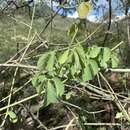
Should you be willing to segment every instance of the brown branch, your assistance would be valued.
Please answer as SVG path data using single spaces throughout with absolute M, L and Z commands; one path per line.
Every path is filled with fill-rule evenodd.
M 112 13 L 112 7 L 111 0 L 108 0 L 109 4 L 109 14 L 108 19 L 109 19 L 108 23 L 109 21 L 107 31 L 108 33 L 110 31 L 111 25 Z M 109 34 L 107 33 L 105 35 L 103 46 L 105 46 L 106 42 L 107 39 Z

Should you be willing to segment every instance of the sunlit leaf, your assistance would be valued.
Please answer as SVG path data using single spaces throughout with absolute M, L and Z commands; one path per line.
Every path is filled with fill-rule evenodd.
M 105 47 L 106 48 L 102 48 L 101 51 L 100 56 L 99 54 L 98 59 L 100 67 L 107 68 L 108 66 L 108 61 L 110 61 L 111 55 L 111 50 L 110 49 Z
M 73 59 L 73 52 L 72 54 L 70 50 L 68 57 L 67 62 L 68 63 L 72 63 Z
M 39 74 L 35 74 L 33 78 L 32 79 L 32 84 L 35 88 L 37 86 L 38 82 L 38 80 Z
M 70 71 L 73 78 L 75 78 L 75 75 L 77 71 L 76 65 L 75 64 L 71 66 Z
M 92 47 L 91 46 L 89 54 L 90 58 L 95 58 L 99 55 L 101 48 L 96 46 Z
M 83 81 L 87 81 L 92 80 L 97 73 L 98 73 L 99 69 L 98 63 L 94 60 L 89 60 L 88 62 L 87 60 L 87 65 L 85 67 L 83 71 L 82 76 Z
M 38 61 L 37 66 L 40 71 L 44 71 L 43 70 L 45 71 L 45 69 L 47 62 L 49 54 L 50 53 L 46 53 L 44 54 L 40 57 Z
M 81 66 L 79 56 L 76 51 L 74 51 L 74 55 L 75 63 L 74 63 L 77 70 L 78 72 L 81 68 Z
M 96 61 L 94 60 L 90 60 L 89 62 L 91 66 L 91 71 L 94 77 L 98 72 L 99 70 L 99 67 Z
M 91 9 L 91 4 L 88 2 L 81 2 L 77 9 L 79 17 L 79 18 L 84 19 L 85 19 L 87 15 Z
M 48 81 L 46 90 L 45 99 L 45 105 L 47 106 L 52 103 L 57 103 L 58 101 L 57 97 L 56 90 L 51 82 L 52 81 Z
M 44 89 L 44 87 L 46 79 L 47 79 L 45 75 L 39 75 L 38 80 L 38 85 L 36 86 L 35 87 L 38 94 L 40 94 Z
M 46 76 L 44 75 L 39 75 L 38 78 L 38 83 L 41 83 L 46 80 Z
M 16 114 L 12 111 L 8 111 L 7 115 L 8 115 L 10 120 L 12 123 L 16 123 L 18 119 L 17 118 Z
M 38 86 L 36 85 L 42 82 L 46 79 L 45 75 L 42 75 L 38 73 L 39 74 L 35 74 L 35 75 L 32 79 L 32 83 L 34 87 Z
M 90 66 L 88 64 L 83 70 L 82 77 L 83 82 L 84 81 L 88 81 L 93 79 L 93 77 Z
M 111 58 L 111 59 L 112 68 L 117 68 L 119 64 L 119 57 L 118 59 L 117 55 L 113 54 Z
M 109 65 L 105 62 L 103 61 L 105 60 L 101 60 L 100 63 L 100 67 L 107 68 L 108 66 Z
M 59 58 L 59 62 L 61 65 L 65 63 L 67 61 L 69 54 L 69 50 L 66 50 Z
M 124 116 L 122 112 L 117 112 L 115 118 L 116 119 L 120 119 L 124 118 Z
M 107 63 L 105 62 L 104 61 L 102 57 L 102 55 L 99 55 L 98 59 L 99 65 L 101 68 L 107 68 Z
M 67 68 L 63 67 L 60 69 L 59 76 L 61 77 L 65 74 L 67 70 L 65 69 Z
M 82 46 L 80 45 L 76 47 L 77 54 L 79 55 L 80 64 L 84 65 L 83 64 L 85 65 L 86 61 L 85 54 L 85 52 Z M 81 61 L 82 61 L 82 62 L 81 63 Z
M 43 89 L 43 85 L 42 84 L 38 84 L 40 85 L 37 85 L 37 87 L 35 87 L 37 93 L 40 94 L 41 93 Z
M 46 69 L 46 70 L 51 71 L 55 70 L 54 69 L 55 57 L 55 52 L 54 51 L 50 53 L 47 64 Z
M 60 97 L 64 94 L 64 84 L 63 83 L 59 78 L 55 77 L 56 78 L 53 78 L 55 84 L 57 96 Z
M 108 48 L 103 48 L 103 60 L 104 62 L 108 62 L 110 60 L 111 54 L 111 50 Z
M 80 45 L 75 48 L 77 52 L 79 55 L 79 56 L 84 57 L 85 57 L 85 53 L 84 48 Z

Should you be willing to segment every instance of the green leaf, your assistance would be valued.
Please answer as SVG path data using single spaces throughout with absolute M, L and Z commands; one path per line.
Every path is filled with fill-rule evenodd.
M 55 77 L 54 79 L 53 77 L 53 80 L 55 84 L 56 89 L 57 97 L 61 97 L 64 93 L 64 84 L 63 83 L 59 78 Z
M 101 50 L 101 48 L 96 46 L 94 46 L 90 48 L 90 50 L 89 54 L 90 58 L 96 58 L 99 54 Z
M 54 51 L 50 53 L 49 56 L 46 68 L 46 70 L 51 71 L 55 70 L 54 69 L 55 57 L 55 52 Z
M 78 18 L 85 19 L 87 15 L 91 9 L 91 4 L 88 2 L 81 2 L 77 9 L 77 11 L 79 16 L 80 17 Z
M 104 61 L 102 57 L 102 55 L 99 55 L 98 59 L 99 65 L 99 66 L 103 68 L 107 68 L 107 63 L 105 62 Z
M 108 48 L 102 48 L 101 54 L 99 55 L 98 59 L 100 66 L 100 67 L 107 68 L 108 66 L 107 62 L 110 60 L 111 56 L 111 50 Z
M 73 55 L 72 50 L 70 53 L 69 51 L 68 60 L 67 58 L 67 63 L 71 64 L 73 61 Z
M 69 54 L 69 50 L 66 50 L 59 58 L 59 62 L 61 65 L 65 63 L 67 61 Z
M 37 86 L 38 82 L 39 72 L 37 75 L 36 73 L 32 79 L 32 84 L 35 88 Z
M 40 94 L 44 88 L 44 81 L 46 81 L 46 76 L 44 75 L 36 74 L 33 78 L 32 80 L 33 88 L 34 86 L 38 94 L 39 93 Z
M 49 54 L 50 53 L 46 53 L 44 54 L 40 57 L 38 61 L 37 66 L 40 71 L 44 71 L 43 70 L 45 71 L 45 69 L 47 61 Z
M 87 60 L 87 65 L 85 67 L 83 71 L 82 76 L 83 81 L 87 81 L 92 80 L 94 76 L 98 73 L 99 69 L 99 67 L 96 61 L 94 60 L 89 60 L 88 62 Z
M 116 119 L 120 119 L 124 118 L 124 116 L 122 112 L 117 112 L 115 118 Z
M 18 119 L 17 118 L 16 114 L 12 111 L 8 111 L 7 114 L 9 116 L 10 120 L 12 123 L 16 123 Z
M 12 111 L 8 111 L 7 115 L 11 118 L 14 119 L 17 117 L 15 113 Z
M 118 59 L 117 55 L 113 54 L 111 58 L 112 69 L 113 68 L 117 68 L 119 63 L 119 57 Z
M 93 79 L 93 77 L 90 66 L 89 67 L 89 63 L 87 66 L 85 66 L 84 70 L 83 68 L 82 79 L 84 81 L 88 81 Z
M 45 75 L 39 75 L 38 78 L 38 83 L 43 83 L 43 81 L 45 81 L 47 79 Z
M 38 87 L 35 87 L 37 93 L 40 94 L 41 94 L 42 90 L 43 92 L 44 86 L 43 84 L 39 84 L 39 85 L 36 86 Z
M 101 67 L 106 68 L 108 67 L 107 63 L 102 60 L 101 59 L 100 65 Z
M 72 77 L 75 78 L 75 75 L 77 71 L 76 65 L 75 64 L 71 66 L 70 71 Z
M 99 70 L 99 67 L 96 61 L 94 60 L 90 60 L 89 62 L 91 66 L 91 71 L 94 77 L 98 72 Z
M 82 46 L 80 44 L 79 46 L 75 48 L 77 52 L 77 53 L 79 56 L 80 64 L 81 66 L 85 66 L 86 62 L 85 52 Z
M 70 28 L 69 28 L 67 33 L 68 35 L 68 36 L 72 37 L 75 33 L 78 28 L 77 24 L 75 23 L 73 24 L 72 24 Z
M 81 66 L 79 56 L 76 51 L 73 52 L 74 54 L 75 63 L 72 63 L 75 65 L 77 72 L 81 69 Z
M 59 74 L 59 77 L 63 77 L 63 76 L 66 72 L 67 71 L 65 67 L 61 67 Z
M 45 75 L 39 75 L 38 78 L 38 85 L 35 87 L 38 94 L 39 93 L 40 94 L 44 89 L 45 82 L 47 78 L 46 77 Z
M 108 62 L 110 60 L 111 54 L 111 50 L 108 48 L 103 48 L 103 60 L 104 62 Z
M 57 94 L 56 95 L 56 90 L 53 85 L 50 81 L 48 81 L 47 86 L 45 97 L 45 105 L 47 106 L 52 103 L 58 103 Z
M 79 57 L 84 58 L 85 58 L 85 53 L 84 48 L 80 45 L 75 48 L 79 56 Z

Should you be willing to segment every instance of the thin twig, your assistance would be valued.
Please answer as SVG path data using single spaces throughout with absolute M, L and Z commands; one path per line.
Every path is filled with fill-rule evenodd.
M 69 129 L 71 126 L 75 119 L 76 118 L 73 118 L 66 127 L 65 130 L 69 130 Z
M 23 89 L 23 88 L 29 84 L 32 79 L 30 79 L 30 80 L 26 82 L 23 86 L 19 87 L 17 90 L 13 91 L 12 95 L 13 95 Z M 7 96 L 1 100 L 0 99 L 0 103 L 4 101 L 9 98 L 9 95 Z
M 111 51 L 113 51 L 118 48 L 118 47 L 124 43 L 122 40 L 121 42 L 116 45 L 116 46 L 111 49 Z
M 119 73 L 130 73 L 130 69 L 119 69 L 107 68 L 106 71 L 107 73 L 107 71 Z
M 37 122 L 40 126 L 41 127 L 43 128 L 41 129 L 48 130 L 48 128 L 37 118 L 39 117 L 37 117 L 32 113 L 34 112 L 31 112 L 29 108 L 23 105 L 23 107 L 27 110 L 29 114 L 32 118 L 33 120 Z
M 5 106 L 1 108 L 0 107 L 0 112 L 6 110 L 8 108 L 18 105 L 22 103 L 30 100 L 39 96 L 39 94 L 36 94 L 32 95 L 19 101 L 13 103 L 7 106 Z M 45 92 L 46 91 L 42 91 L 41 94 L 44 94 Z
M 115 123 L 84 123 L 85 126 L 120 126 L 121 128 L 122 124 L 116 123 Z M 51 130 L 56 130 L 61 129 L 66 127 L 68 125 L 60 125 L 62 126 L 58 126 L 54 128 L 48 129 Z M 72 127 L 73 125 L 73 127 L 78 125 L 76 124 L 71 124 Z
M 3 63 L 5 64 L 0 64 L 0 67 L 17 67 L 29 69 L 33 69 L 36 70 L 38 68 L 36 66 L 26 65 L 18 63 L 14 64 L 9 64 Z
M 114 91 L 107 80 L 103 75 L 101 72 L 100 75 L 102 78 L 106 83 L 108 87 L 112 93 L 113 100 L 116 104 L 120 111 L 122 111 L 124 115 L 128 122 L 129 121 L 130 123 L 130 117 L 124 107 L 121 103 Z
M 19 68 L 18 66 L 15 70 L 13 80 L 12 80 L 10 92 L 7 106 L 9 106 L 11 101 L 11 97 L 13 92 L 13 88 L 15 83 L 15 79 Z M 27 47 L 24 51 L 19 62 L 20 63 L 21 63 L 27 51 L 35 37 L 35 33 L 34 35 L 27 46 Z M 6 119 L 8 115 L 7 114 L 9 110 L 9 107 L 7 107 L 6 114 L 3 121 L 1 125 L 1 127 L 3 127 Z
M 88 114 L 96 114 L 101 113 L 107 110 L 102 110 L 91 112 L 88 111 L 76 105 L 66 101 L 61 100 L 61 101 L 63 104 L 71 106 L 85 112 Z

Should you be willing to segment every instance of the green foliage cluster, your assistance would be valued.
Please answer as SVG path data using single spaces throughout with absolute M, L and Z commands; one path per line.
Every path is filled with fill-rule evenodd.
M 100 70 L 110 67 L 114 68 L 118 66 L 119 60 L 116 54 L 110 49 L 106 47 L 102 47 L 94 46 L 87 48 L 85 48 L 80 44 L 79 43 L 72 48 L 70 47 L 66 49 L 62 52 L 58 51 L 52 51 L 44 53 L 39 59 L 37 64 L 38 70 L 37 74 L 33 77 L 32 83 L 38 93 L 41 94 L 42 91 L 45 91 L 44 97 L 45 101 L 45 105 L 49 105 L 51 103 L 57 103 L 64 93 L 65 92 L 65 88 L 64 87 L 66 82 L 71 80 L 75 80 L 81 82 L 85 82 L 93 79 L 95 75 L 97 75 Z
M 61 16 L 56 16 L 51 24 L 47 28 L 45 33 L 40 36 L 43 40 L 43 41 L 47 39 L 50 43 L 48 42 L 49 50 L 44 50 L 45 53 L 39 58 L 37 65 L 37 71 L 32 80 L 33 87 L 35 88 L 38 94 L 44 96 L 44 105 L 47 106 L 52 103 L 59 103 L 60 99 L 65 97 L 66 100 L 70 99 L 70 97 L 75 96 L 77 91 L 69 90 L 65 89 L 66 84 L 72 85 L 71 81 L 75 81 L 79 83 L 86 82 L 94 79 L 94 78 L 100 71 L 111 68 L 115 68 L 119 65 L 119 60 L 118 55 L 114 51 L 107 47 L 103 47 L 93 46 L 87 48 L 82 45 L 83 42 L 93 43 L 97 45 L 101 45 L 104 38 L 102 32 L 105 34 L 104 29 L 106 26 L 106 24 L 102 26 L 101 30 L 96 34 L 93 33 L 92 40 L 87 39 L 91 33 L 97 26 L 97 24 L 90 23 L 85 19 L 75 20 L 75 23 L 72 24 L 68 31 L 68 37 L 66 37 L 66 31 L 68 27 L 74 20 L 67 19 L 62 21 Z M 26 18 L 28 15 L 28 11 L 24 17 L 18 14 L 16 16 L 17 21 L 9 17 L 6 21 L 5 19 L 0 23 L 1 29 L 1 37 L 0 41 L 1 51 L 0 56 L 1 54 L 1 61 L 7 57 L 7 59 L 15 52 L 17 51 L 16 47 L 18 42 L 20 44 L 19 49 L 26 45 L 28 41 L 27 37 L 29 28 L 25 24 L 30 25 L 31 20 Z M 44 5 L 36 6 L 36 10 L 32 29 L 31 34 L 35 32 L 41 32 L 41 29 L 46 26 L 50 17 L 51 10 Z M 115 26 L 112 30 L 115 30 L 110 34 L 110 38 L 107 42 L 113 44 L 107 46 L 112 46 L 122 39 L 122 36 L 118 37 L 115 32 L 116 28 Z M 88 121 L 87 119 L 91 116 L 87 117 L 83 112 L 83 116 L 79 114 L 79 123 L 82 129 L 95 129 L 92 127 L 85 127 L 84 124 Z M 9 118 L 12 123 L 16 123 L 19 119 L 15 113 L 14 108 L 5 113 Z M 84 1 L 79 10 L 80 14 L 84 16 L 89 11 L 89 7 L 86 7 Z M 30 47 L 35 49 L 35 44 L 38 48 L 41 43 L 41 39 L 37 38 L 39 39 L 35 39 Z M 123 120 L 124 116 L 122 112 L 118 112 L 115 118 Z M 40 48 L 40 51 L 38 50 L 30 55 L 28 56 L 32 57 L 36 54 L 40 55 L 39 54 L 43 48 Z M 87 95 L 82 95 L 78 98 L 82 98 L 79 102 L 84 98 L 85 100 Z M 43 7 L 45 11 L 40 12 Z M 83 105 L 80 106 L 81 103 L 77 105 L 82 108 Z M 22 20 L 25 25 L 21 24 Z M 69 42 L 69 47 L 66 47 Z M 84 104 L 85 107 L 89 105 Z M 52 49 L 54 51 L 48 51 Z M 2 60 L 2 55 L 4 57 Z M 39 17 L 43 16 L 44 18 Z M 73 43 L 77 43 L 76 45 Z M 59 50 L 56 49 L 61 48 Z M 26 96 L 24 93 L 24 97 Z M 82 2 L 83 0 L 79 1 Z M 29 92 L 30 94 L 30 87 Z M 77 102 L 77 100 L 74 101 Z

